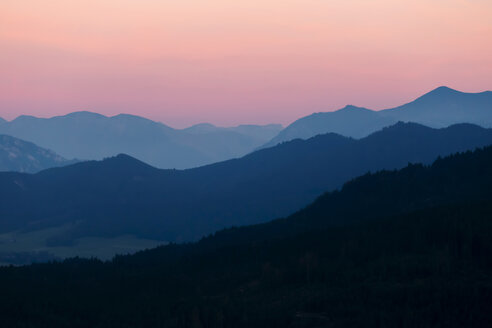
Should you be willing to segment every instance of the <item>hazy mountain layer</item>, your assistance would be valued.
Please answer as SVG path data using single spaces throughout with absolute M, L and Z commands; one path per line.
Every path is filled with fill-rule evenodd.
M 399 121 L 419 123 L 430 127 L 439 128 L 460 123 L 469 123 L 488 128 L 492 127 L 492 91 L 477 93 L 465 93 L 445 87 L 440 87 L 407 104 L 395 108 L 379 111 L 373 111 L 368 109 L 352 106 L 347 106 L 339 111 L 316 113 L 299 119 L 280 132 L 277 136 L 262 147 L 269 147 L 280 143 L 298 138 L 305 139 L 321 134 L 333 132 L 346 136 L 357 138 L 364 137 L 382 128 L 393 124 Z
M 142 252 L 132 256 L 121 256 L 106 264 L 96 260 L 72 259 L 59 263 L 21 267 L 0 268 L 0 322 L 7 327 L 204 327 L 381 327 L 383 322 L 387 327 L 488 327 L 491 321 L 492 249 L 492 147 L 483 150 L 456 155 L 436 161 L 432 166 L 411 165 L 400 171 L 386 172 L 363 176 L 350 182 L 340 191 L 325 194 L 308 207 L 289 217 L 265 224 L 222 231 L 195 244 L 171 245 Z
M 0 135 L 0 171 L 11 171 L 33 173 L 49 168 L 62 166 L 75 163 L 75 160 L 68 160 L 47 149 L 41 148 L 31 142 L 27 142 L 7 135 Z
M 233 128 L 220 128 L 209 125 L 205 128 L 197 126 L 182 130 L 177 130 L 160 123 L 136 116 L 123 114 L 111 117 L 88 112 L 76 112 L 67 115 L 45 119 L 28 116 L 21 116 L 12 121 L 0 124 L 0 132 L 33 142 L 43 147 L 50 149 L 67 158 L 77 158 L 91 160 L 97 160 L 123 153 L 130 155 L 154 166 L 162 168 L 190 168 L 238 157 L 245 155 L 275 136 L 281 129 L 281 125 L 251 126 L 240 126 Z
M 432 91 L 407 104 L 391 109 L 378 112 L 385 117 L 407 122 L 409 121 L 418 123 L 433 127 L 444 127 L 458 123 L 470 123 L 485 127 L 492 127 L 492 91 L 488 91 L 479 93 L 468 93 L 462 92 L 445 87 L 440 87 Z
M 192 240 L 224 227 L 257 223 L 287 215 L 311 202 L 324 191 L 337 188 L 350 179 L 370 171 L 401 168 L 410 163 L 431 163 L 436 157 L 492 144 L 492 130 L 464 124 L 438 130 L 415 124 L 400 123 L 359 140 L 344 137 L 334 134 L 321 135 L 307 140 L 297 140 L 259 151 L 238 159 L 189 170 L 158 170 L 123 154 L 100 162 L 94 161 L 44 171 L 34 175 L 11 173 L 0 174 L 0 232 L 23 228 L 40 229 L 71 224 L 72 228 L 60 237 L 61 242 L 82 236 L 115 236 L 131 234 L 144 238 L 171 241 Z

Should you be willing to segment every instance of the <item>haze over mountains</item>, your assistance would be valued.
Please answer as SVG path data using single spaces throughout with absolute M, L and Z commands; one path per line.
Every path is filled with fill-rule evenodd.
M 186 168 L 195 167 L 245 155 L 274 137 L 283 127 L 274 124 L 263 126 L 246 125 L 230 128 L 222 128 L 207 124 L 203 124 L 180 130 L 137 116 L 123 114 L 111 117 L 89 112 L 76 112 L 64 116 L 60 116 L 47 119 L 28 116 L 20 116 L 12 121 L 0 123 L 0 133 L 6 134 L 32 142 L 40 146 L 51 150 L 66 158 L 74 158 L 92 160 L 114 156 L 120 153 L 124 153 L 137 158 L 151 165 L 161 168 Z
M 0 131 L 51 146 L 49 150 L 8 135 L 0 137 L 0 170 L 34 173 L 38 174 L 0 173 L 0 259 L 34 249 L 44 252 L 42 257 L 80 255 L 110 257 L 117 253 L 152 247 L 163 242 L 190 241 L 226 227 L 259 223 L 288 215 L 311 202 L 321 193 L 338 188 L 351 179 L 370 171 L 401 168 L 408 163 L 431 163 L 436 157 L 492 144 L 492 130 L 467 123 L 453 125 L 448 128 L 436 129 L 415 123 L 401 123 L 415 120 L 432 126 L 443 127 L 456 121 L 471 121 L 483 126 L 492 126 L 490 118 L 492 99 L 490 92 L 466 94 L 442 86 L 406 105 L 378 112 L 350 105 L 336 112 L 314 114 L 297 121 L 282 131 L 279 125 L 245 125 L 229 128 L 218 127 L 206 123 L 179 130 L 141 117 L 130 115 L 105 116 L 88 112 L 78 112 L 48 119 L 21 116 L 10 122 L 0 120 Z M 103 159 L 105 160 L 83 162 L 65 167 L 43 170 L 74 163 L 64 158 Z M 182 170 L 159 169 L 155 167 L 186 168 L 200 166 Z M 295 140 L 271 146 L 283 138 Z M 59 149 L 64 157 L 56 154 L 52 149 Z M 20 258 L 32 258 L 27 252 Z M 103 253 L 90 253 L 94 250 L 104 250 Z M 251 152 L 262 145 L 264 149 Z M 82 252 L 81 245 L 88 246 Z
M 274 138 L 262 147 L 267 147 L 275 145 L 281 142 L 292 140 L 297 138 L 306 139 L 316 135 L 332 132 L 356 138 L 364 137 L 384 127 L 395 123 L 399 121 L 419 123 L 431 127 L 440 128 L 459 123 L 471 123 L 487 128 L 492 127 L 492 91 L 477 93 L 465 93 L 445 87 L 439 87 L 409 103 L 398 107 L 379 111 L 375 111 L 368 109 L 349 105 L 337 111 L 317 113 L 301 118 L 289 125 Z
M 492 147 L 455 155 L 435 161 L 431 166 L 410 165 L 401 170 L 362 176 L 348 183 L 339 191 L 326 193 L 309 206 L 286 218 L 259 225 L 224 230 L 197 243 L 159 247 L 130 256 L 119 256 L 106 263 L 93 259 L 70 259 L 60 263 L 0 268 L 0 322 L 6 327 L 218 327 L 381 327 L 382 322 L 389 327 L 439 327 L 444 321 L 447 327 L 488 327 L 492 319 L 491 305 L 492 263 L 492 202 Z
M 6 135 L 0 135 L 0 171 L 13 171 L 30 173 L 34 173 L 48 168 L 62 166 L 72 164 L 76 162 L 75 160 L 68 160 L 49 150 L 41 148 L 32 143 L 28 142 Z
M 379 111 L 349 105 L 335 112 L 317 113 L 301 118 L 282 130 L 282 126 L 273 124 L 263 126 L 253 125 L 242 125 L 230 128 L 217 127 L 207 123 L 199 124 L 180 130 L 138 116 L 123 114 L 111 117 L 89 112 L 77 112 L 66 115 L 46 119 L 29 116 L 21 116 L 10 122 L 0 120 L 0 134 L 6 134 L 34 143 L 39 146 L 51 150 L 68 159 L 97 160 L 123 153 L 136 158 L 158 168 L 176 168 L 180 169 L 196 167 L 243 156 L 255 150 L 298 138 L 307 139 L 316 135 L 333 132 L 348 137 L 361 138 L 399 121 L 419 123 L 431 127 L 439 128 L 459 123 L 470 123 L 485 127 L 492 127 L 492 92 L 472 93 L 464 93 L 445 87 L 440 87 L 409 103 L 395 108 Z
M 492 90 L 492 59 L 492 0 L 405 0 L 174 1 L 0 0 L 0 328 L 492 328 Z
M 69 245 L 82 236 L 113 237 L 130 234 L 143 238 L 166 241 L 179 241 L 194 240 L 224 227 L 259 223 L 290 214 L 313 200 L 322 193 L 337 188 L 350 179 L 370 171 L 401 168 L 409 163 L 431 163 L 436 157 L 492 144 L 492 130 L 468 124 L 462 124 L 443 129 L 434 129 L 411 123 L 399 123 L 359 140 L 332 134 L 321 135 L 307 140 L 296 140 L 250 154 L 242 158 L 188 170 L 159 170 L 123 154 L 100 162 L 95 161 L 85 162 L 65 167 L 46 170 L 34 175 L 15 173 L 0 173 L 0 233 L 22 229 L 41 230 L 53 227 L 64 227 L 57 236 L 50 236 L 52 245 Z

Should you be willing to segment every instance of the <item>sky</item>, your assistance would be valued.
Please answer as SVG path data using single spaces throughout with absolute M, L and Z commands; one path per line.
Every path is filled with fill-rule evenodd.
M 225 126 L 241 124 L 287 123 L 314 112 L 335 110 L 349 104 L 376 109 L 390 108 L 410 101 L 422 94 L 442 85 L 469 92 L 492 90 L 492 1 L 486 0 L 160 0 L 0 0 L 0 117 L 10 120 L 22 114 L 46 117 L 84 110 L 110 115 L 129 113 L 147 117 L 179 128 L 202 122 Z

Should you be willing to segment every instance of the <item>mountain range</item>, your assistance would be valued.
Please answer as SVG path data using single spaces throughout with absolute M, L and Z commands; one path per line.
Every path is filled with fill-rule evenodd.
M 347 181 L 366 172 L 400 168 L 410 163 L 430 163 L 438 157 L 492 144 L 492 130 L 468 124 L 461 124 L 442 129 L 435 129 L 412 123 L 399 123 L 358 140 L 334 134 L 320 135 L 307 140 L 295 140 L 236 159 L 188 170 L 159 170 L 124 154 L 101 161 L 84 162 L 60 168 L 49 169 L 33 175 L 9 172 L 0 174 L 0 232 L 22 229 L 37 230 L 71 224 L 71 228 L 59 237 L 62 242 L 86 236 L 100 236 L 111 237 L 128 234 L 165 241 L 187 241 L 196 239 L 225 227 L 258 223 L 285 216 L 310 203 L 323 192 L 339 188 Z
M 465 93 L 446 87 L 439 87 L 409 103 L 394 108 L 377 111 L 349 105 L 337 111 L 316 113 L 299 119 L 288 126 L 262 147 L 269 147 L 280 143 L 298 138 L 305 139 L 318 135 L 332 132 L 356 138 L 362 138 L 382 128 L 393 124 L 399 121 L 408 122 L 413 122 L 436 128 L 440 128 L 459 123 L 469 123 L 488 128 L 492 127 L 492 91 L 477 93 Z
M 36 144 L 41 147 L 49 149 L 66 158 L 76 158 L 86 160 L 98 160 L 124 153 L 139 159 L 151 165 L 161 168 L 190 168 L 243 156 L 271 139 L 281 130 L 283 126 L 274 124 L 262 126 L 245 125 L 229 128 L 216 127 L 210 124 L 201 124 L 185 129 L 174 129 L 161 123 L 149 120 L 138 116 L 122 114 L 111 117 L 89 112 L 75 112 L 64 116 L 59 116 L 46 119 L 29 116 L 21 116 L 9 122 L 5 121 L 0 122 L 0 133 L 16 137 Z
M 62 166 L 72 164 L 76 162 L 76 160 L 67 160 L 64 158 L 49 150 L 41 148 L 32 143 L 28 142 L 6 135 L 0 135 L 0 171 L 13 171 L 30 173 L 34 173 L 49 168 Z
M 349 182 L 339 190 L 323 194 L 314 203 L 290 216 L 264 224 L 223 230 L 196 243 L 167 245 L 128 256 L 119 256 L 108 262 L 75 258 L 55 263 L 0 268 L 0 323 L 6 327 L 241 327 L 440 327 L 488 327 L 492 319 L 491 303 L 492 265 L 492 188 L 492 147 L 438 159 L 431 165 L 412 164 L 399 171 L 385 171 L 365 175 Z
M 315 113 L 297 120 L 284 129 L 279 125 L 273 124 L 261 126 L 255 125 L 243 125 L 227 128 L 219 127 L 206 123 L 199 124 L 183 129 L 175 129 L 160 123 L 137 116 L 122 114 L 111 117 L 89 112 L 78 112 L 46 119 L 29 116 L 20 116 L 12 121 L 0 120 L 0 133 L 16 137 L 33 143 L 69 159 L 98 160 L 124 153 L 159 168 L 172 168 L 183 169 L 197 167 L 243 156 L 255 150 L 270 147 L 279 143 L 299 138 L 306 139 L 320 134 L 333 133 L 355 138 L 363 138 L 374 132 L 398 122 L 414 122 L 431 127 L 438 128 L 460 123 L 469 123 L 488 128 L 492 126 L 492 92 L 466 93 L 454 90 L 447 87 L 440 87 L 409 103 L 395 108 L 377 111 L 350 105 L 333 112 Z

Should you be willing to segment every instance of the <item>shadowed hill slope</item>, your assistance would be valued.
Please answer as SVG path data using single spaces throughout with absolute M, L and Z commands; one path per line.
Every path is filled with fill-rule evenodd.
M 373 327 L 389 326 L 418 327 L 487 327 L 492 321 L 492 241 L 490 237 L 492 230 L 492 147 L 440 159 L 430 166 L 411 165 L 400 171 L 386 171 L 360 177 L 348 183 L 339 191 L 324 194 L 308 207 L 287 218 L 256 226 L 224 230 L 195 244 L 164 246 L 130 256 L 116 257 L 113 261 L 104 263 L 96 260 L 69 259 L 64 262 L 15 268 L 0 268 L 0 322 L 4 327 L 27 326 L 79 327 L 93 326 L 112 327 L 130 326 L 149 327 Z
M 188 170 L 161 170 L 153 168 L 126 155 L 122 155 L 99 162 L 86 162 L 63 168 L 47 170 L 34 175 L 7 173 L 0 174 L 0 215 L 0 231 L 24 228 L 36 229 L 76 222 L 72 232 L 74 237 L 91 235 L 102 236 L 114 236 L 131 233 L 141 237 L 171 241 L 192 240 L 225 227 L 263 222 L 287 215 L 311 202 L 324 191 L 339 188 L 344 182 L 370 171 L 401 168 L 410 163 L 430 163 L 439 156 L 492 144 L 492 130 L 464 124 L 438 130 L 414 124 L 399 123 L 358 141 L 333 134 L 321 135 L 305 141 L 296 140 L 256 152 L 239 159 Z

